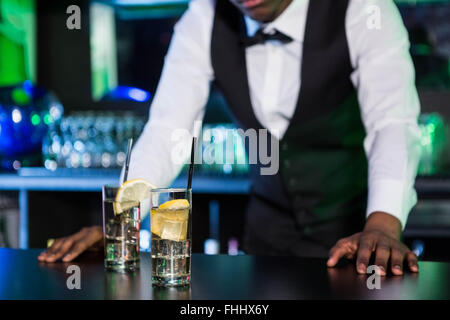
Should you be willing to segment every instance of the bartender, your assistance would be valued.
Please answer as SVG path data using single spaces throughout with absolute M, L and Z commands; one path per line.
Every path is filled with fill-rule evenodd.
M 414 69 L 409 52 L 408 35 L 393 0 L 192 0 L 188 9 L 176 25 L 159 84 L 151 106 L 149 120 L 131 155 L 129 178 L 143 178 L 159 186 L 169 186 L 182 166 L 171 161 L 173 142 L 170 137 L 175 130 L 184 129 L 195 135 L 194 122 L 203 118 L 211 82 L 220 89 L 238 126 L 244 129 L 266 129 L 279 144 L 279 171 L 273 175 L 262 175 L 258 165 L 252 166 L 252 188 L 245 223 L 244 249 L 247 254 L 328 257 L 327 266 L 334 267 L 341 258 L 355 259 L 357 273 L 365 273 L 372 257 L 384 276 L 389 267 L 394 275 L 402 275 L 405 267 L 413 272 L 418 272 L 417 258 L 400 240 L 409 212 L 416 202 L 414 183 L 420 152 L 418 118 L 420 108 L 416 89 Z M 42 261 L 69 261 L 102 239 L 101 227 L 91 227 L 57 241 L 38 257 Z

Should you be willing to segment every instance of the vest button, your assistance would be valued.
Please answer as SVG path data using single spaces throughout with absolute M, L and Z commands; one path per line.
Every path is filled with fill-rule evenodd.
M 282 150 L 285 151 L 288 149 L 288 146 L 286 142 L 283 142 L 282 145 Z
M 289 181 L 289 183 L 292 187 L 296 185 L 297 183 L 297 179 L 293 178 L 292 177 Z

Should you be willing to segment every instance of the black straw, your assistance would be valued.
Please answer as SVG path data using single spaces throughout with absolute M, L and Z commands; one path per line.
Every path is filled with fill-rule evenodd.
M 194 164 L 195 147 L 196 143 L 196 137 L 193 137 L 191 149 L 191 158 L 188 175 L 188 179 L 187 190 L 191 189 L 193 172 Z
M 126 156 L 125 169 L 122 183 L 125 183 L 123 182 L 127 181 L 129 165 L 130 160 L 131 150 L 133 142 L 133 140 L 131 137 L 128 141 L 127 153 Z

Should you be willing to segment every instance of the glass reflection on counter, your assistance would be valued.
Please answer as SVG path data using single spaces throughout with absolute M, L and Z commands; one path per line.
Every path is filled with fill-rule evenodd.
M 138 293 L 139 291 L 137 285 L 135 285 L 139 282 L 135 279 L 137 276 L 136 272 L 132 273 L 125 273 L 109 272 L 105 272 L 105 299 L 112 300 L 117 300 L 132 299 L 129 294 Z
M 152 287 L 153 299 L 156 300 L 190 300 L 191 298 L 191 286 L 173 287 L 164 287 L 154 286 Z

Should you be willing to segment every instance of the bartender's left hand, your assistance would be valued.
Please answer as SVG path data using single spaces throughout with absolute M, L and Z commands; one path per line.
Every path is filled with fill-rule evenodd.
M 339 240 L 330 251 L 329 259 L 326 264 L 330 267 L 334 267 L 342 257 L 350 259 L 356 258 L 356 268 L 358 273 L 365 274 L 372 254 L 375 254 L 375 263 L 381 270 L 381 275 L 386 275 L 389 259 L 391 271 L 395 275 L 403 275 L 403 265 L 405 261 L 410 271 L 414 272 L 418 272 L 418 267 L 417 256 L 405 245 L 401 241 L 401 224 L 399 220 L 393 216 L 383 212 L 374 212 L 368 217 L 363 231 Z

